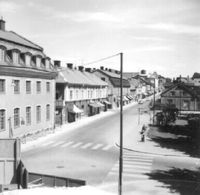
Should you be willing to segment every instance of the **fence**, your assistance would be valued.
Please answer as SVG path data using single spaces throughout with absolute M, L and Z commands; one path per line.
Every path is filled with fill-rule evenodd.
M 86 185 L 86 182 L 83 180 L 74 179 L 61 177 L 53 176 L 45 174 L 42 174 L 29 172 L 28 174 L 29 182 L 28 186 L 31 186 L 33 184 L 37 184 L 45 186 L 53 187 L 57 186 L 57 187 L 61 186 L 70 187 L 76 187 Z

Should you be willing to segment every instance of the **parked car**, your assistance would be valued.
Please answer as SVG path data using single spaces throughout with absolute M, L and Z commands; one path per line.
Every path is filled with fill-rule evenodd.
M 138 104 L 143 104 L 144 102 L 144 100 L 143 99 L 139 99 L 138 102 Z

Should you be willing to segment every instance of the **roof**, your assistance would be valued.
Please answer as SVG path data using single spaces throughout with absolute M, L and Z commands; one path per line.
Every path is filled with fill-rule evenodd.
M 148 85 L 154 86 L 153 82 L 152 84 L 150 80 L 153 78 L 148 78 L 140 75 L 136 75 L 136 76 L 132 78 L 136 80 L 141 79 L 139 80 Z
M 4 31 L 0 30 L 0 39 L 15 43 L 16 44 L 17 44 L 33 48 L 39 50 L 41 50 L 42 52 L 43 48 L 32 42 L 12 31 Z
M 112 77 L 111 79 L 110 77 L 110 80 L 113 86 L 116 87 L 120 87 L 121 85 L 120 84 L 120 80 L 121 79 Z M 122 86 L 128 88 L 130 87 L 130 84 L 128 80 L 123 79 L 122 82 Z
M 120 74 L 119 74 L 112 72 L 104 70 L 95 70 L 98 71 L 103 74 L 109 77 L 110 82 L 111 82 L 114 87 L 120 87 Z M 123 79 L 122 83 L 123 87 L 128 87 L 126 88 L 130 87 L 130 84 L 127 78 L 123 77 Z
M 109 77 L 120 78 L 120 74 L 119 74 L 112 72 L 104 70 L 95 70 L 98 71 L 108 76 Z M 127 80 L 127 78 L 124 77 L 122 78 Z
M 198 86 L 193 86 L 185 84 L 186 83 L 178 82 L 180 83 L 176 83 L 171 86 L 165 90 L 165 91 L 161 93 L 161 96 L 169 91 L 173 90 L 173 89 L 178 87 L 178 88 L 182 89 L 188 93 L 193 97 L 194 97 L 198 98 L 200 95 L 200 87 Z
M 98 77 L 94 74 L 89 72 L 81 71 L 73 69 L 65 68 L 66 69 L 61 69 L 58 73 L 58 77 L 56 79 L 56 83 L 63 83 L 79 85 L 83 85 L 98 86 L 107 86 L 108 84 L 104 81 L 103 81 Z
M 124 72 L 123 75 L 124 77 L 129 78 L 136 77 L 134 76 L 139 75 L 139 72 Z

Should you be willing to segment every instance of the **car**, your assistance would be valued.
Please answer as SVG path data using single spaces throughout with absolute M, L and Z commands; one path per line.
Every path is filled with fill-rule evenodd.
M 145 102 L 141 99 L 139 99 L 138 102 L 138 104 L 143 104 Z

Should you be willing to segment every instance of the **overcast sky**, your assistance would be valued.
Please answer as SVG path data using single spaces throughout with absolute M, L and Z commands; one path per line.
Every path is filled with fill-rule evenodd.
M 46 54 L 53 60 L 61 60 L 65 62 L 72 62 L 79 65 L 121 52 L 124 52 L 124 71 L 137 71 L 145 69 L 151 72 L 156 71 L 160 74 L 172 77 L 181 75 L 183 76 L 192 75 L 195 71 L 200 72 L 200 0 L 0 0 L 0 14 L 6 21 L 6 29 L 14 31 L 36 43 L 43 47 Z M 119 69 L 119 58 L 115 56 L 112 60 L 108 60 L 101 63 L 91 65 L 91 67 L 98 67 L 101 65 L 111 68 Z

